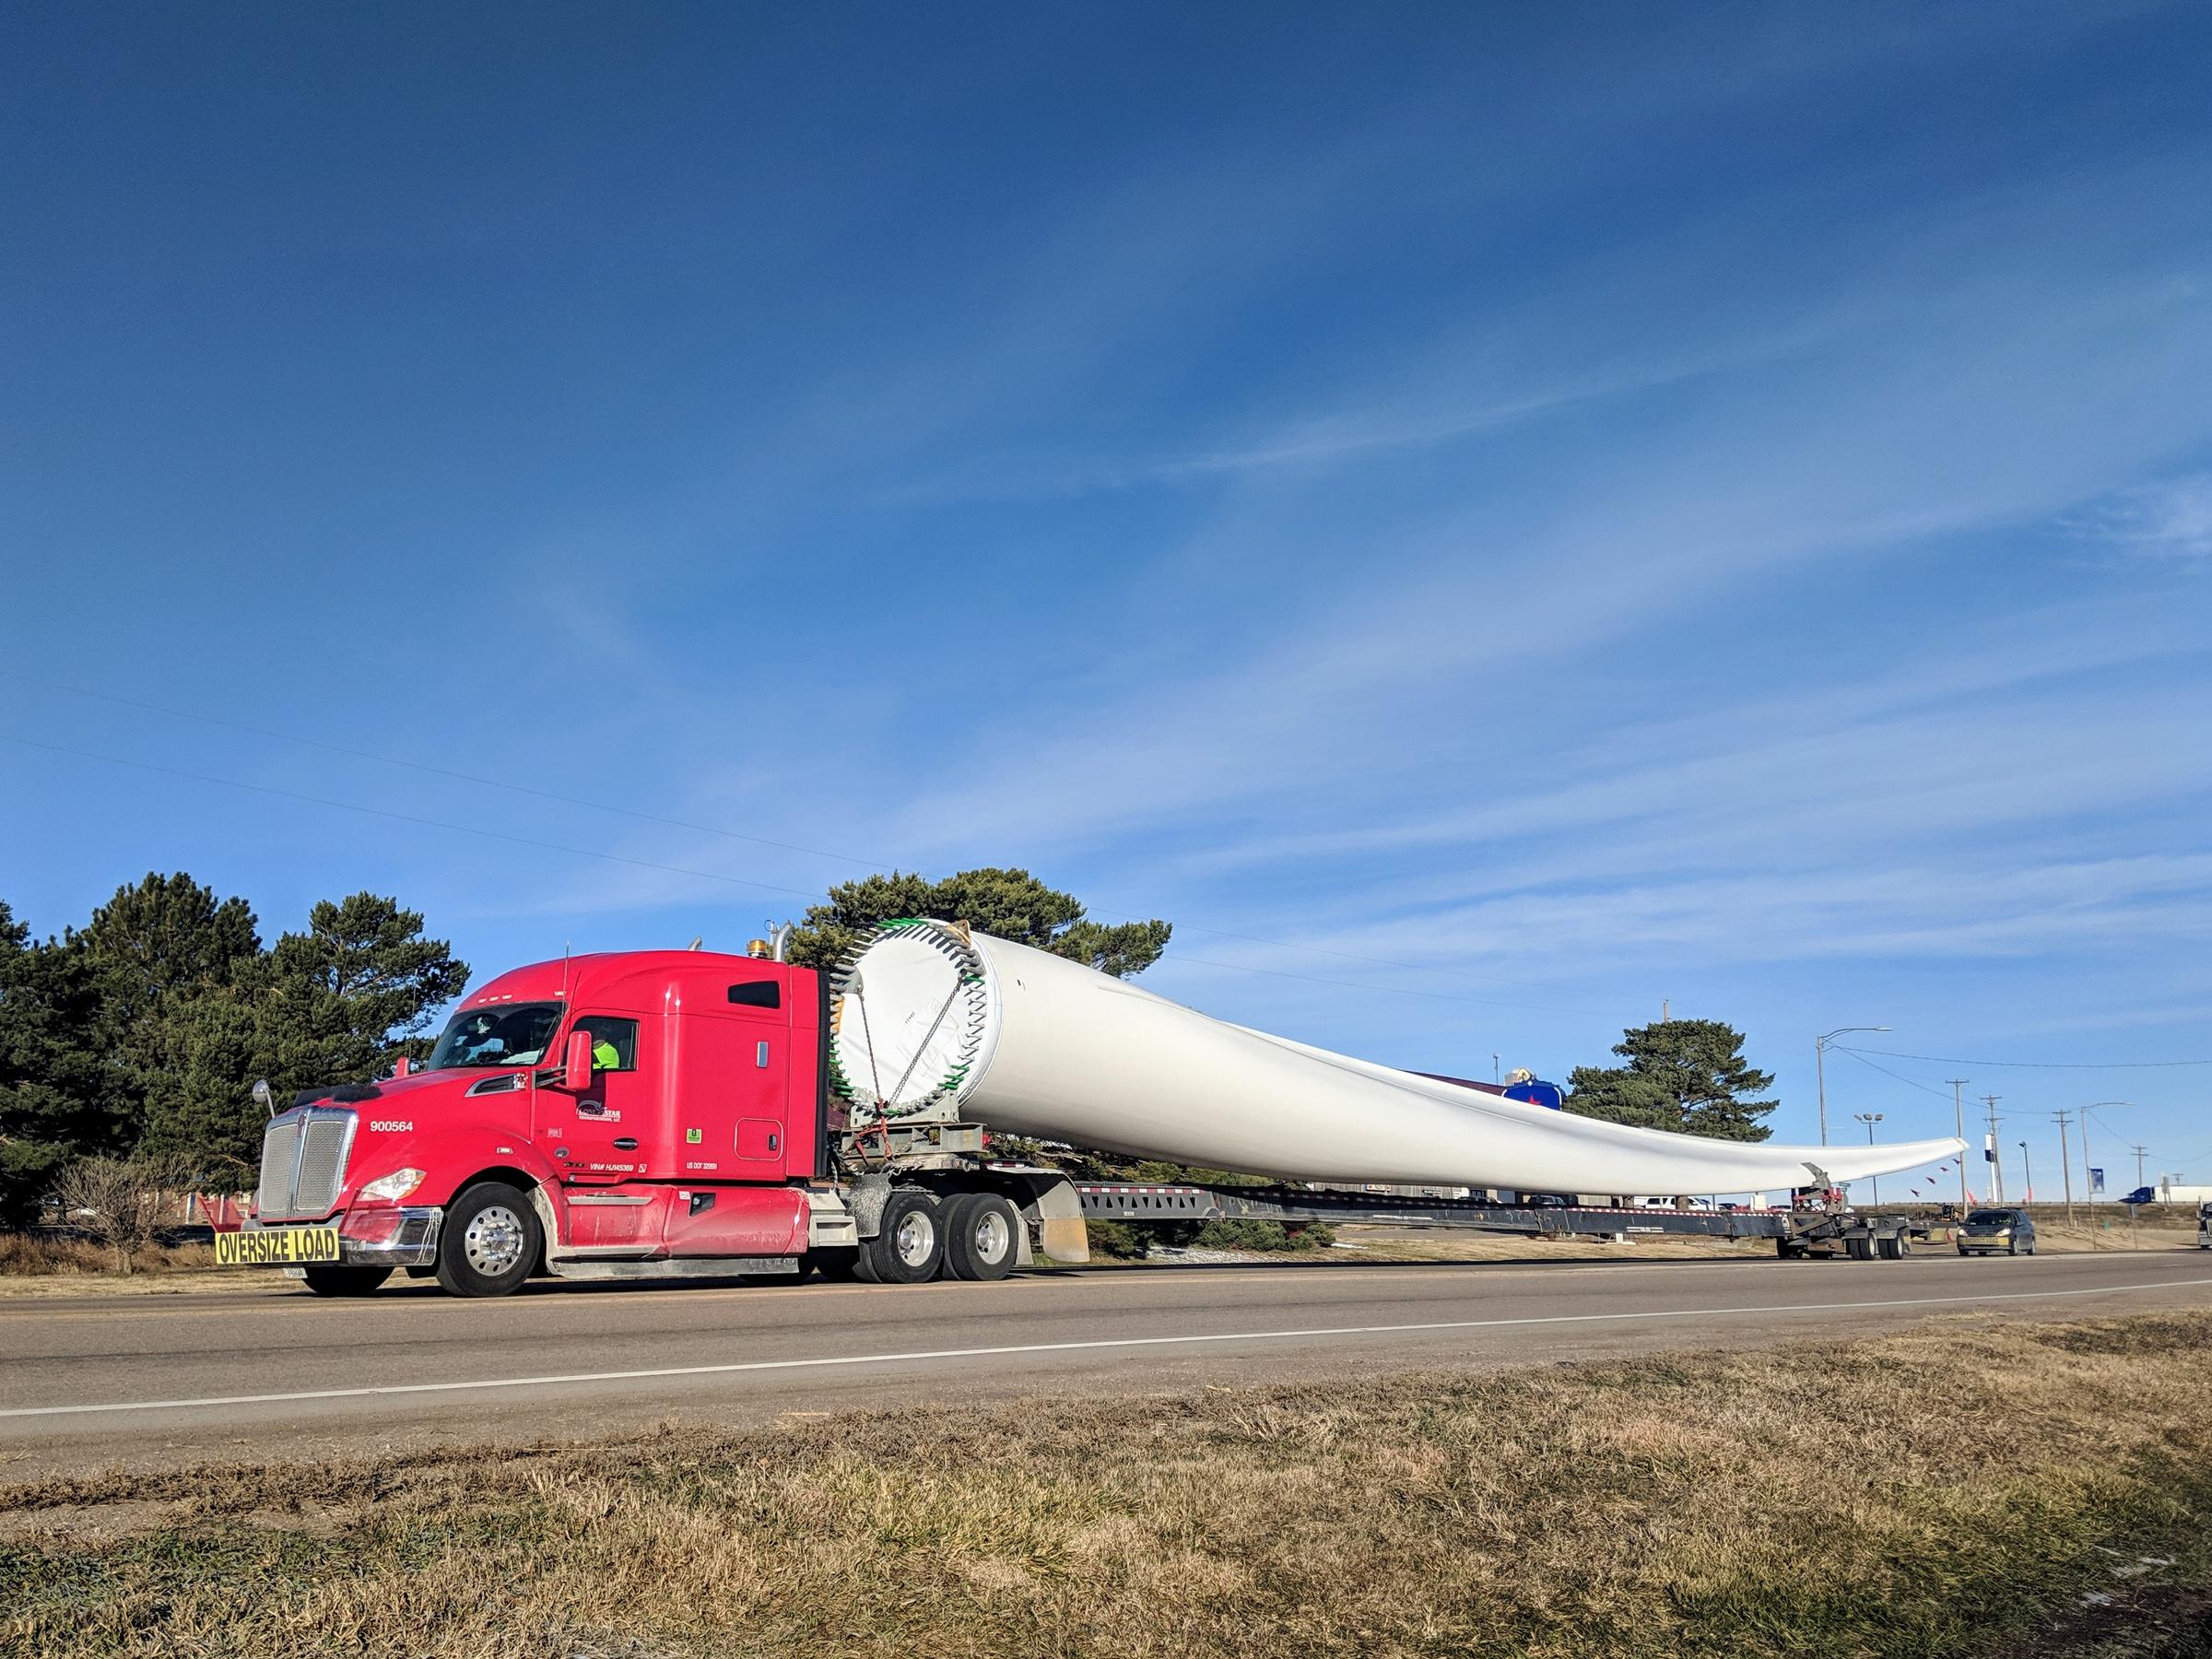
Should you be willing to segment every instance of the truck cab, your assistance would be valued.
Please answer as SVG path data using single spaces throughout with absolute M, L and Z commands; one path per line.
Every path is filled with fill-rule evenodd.
M 770 1267 L 852 1228 L 815 1226 L 810 1188 L 826 1179 L 825 981 L 809 970 L 766 960 L 685 950 L 579 957 L 515 970 L 472 992 L 453 1014 L 425 1064 L 381 1083 L 302 1091 L 267 1127 L 252 1232 L 235 1249 L 298 1267 L 312 1288 L 337 1295 L 373 1288 L 397 1267 L 429 1272 L 462 1294 L 499 1294 L 541 1268 L 703 1257 Z
M 694 950 L 616 953 L 546 961 L 503 974 L 464 997 L 424 1064 L 380 1082 L 302 1090 L 266 1127 L 257 1195 L 248 1225 L 216 1240 L 220 1264 L 284 1266 L 320 1295 L 365 1295 L 402 1269 L 465 1296 L 505 1295 L 532 1277 L 636 1279 L 734 1275 L 792 1277 L 814 1269 L 892 1282 L 1000 1277 L 1046 1249 L 1061 1261 L 1085 1260 L 1080 1200 L 1059 1171 L 985 1159 L 981 1126 L 937 1122 L 882 1131 L 864 1148 L 848 1126 L 849 1104 L 833 1091 L 831 980 L 809 967 Z

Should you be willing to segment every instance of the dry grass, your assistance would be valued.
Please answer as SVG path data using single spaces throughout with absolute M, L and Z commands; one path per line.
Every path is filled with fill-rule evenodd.
M 171 1245 L 149 1244 L 133 1253 L 130 1274 L 118 1273 L 112 1252 L 90 1240 L 18 1232 L 0 1232 L 0 1296 L 162 1291 L 241 1285 L 245 1280 L 265 1288 L 271 1280 L 288 1287 L 280 1276 L 217 1270 L 212 1245 L 199 1243 Z
M 0 1653 L 11 1655 L 591 1655 L 1114 1653 L 1947 1654 L 2205 1652 L 2212 1507 L 2212 1314 L 2171 1314 L 2061 1325 L 1963 1324 L 1845 1344 L 1156 1399 L 806 1418 L 746 1435 L 677 1432 L 595 1445 L 48 1483 L 0 1495 L 15 1514 L 0 1540 Z M 2085 1594 L 2119 1593 L 2135 1646 L 2096 1648 L 2116 1627 L 2110 1608 L 2079 1625 Z

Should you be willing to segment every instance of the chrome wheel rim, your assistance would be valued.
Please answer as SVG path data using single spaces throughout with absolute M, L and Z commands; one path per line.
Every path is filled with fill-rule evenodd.
M 909 1267 L 920 1267 L 929 1260 L 935 1247 L 935 1224 L 925 1213 L 914 1211 L 902 1218 L 895 1232 L 894 1246 L 900 1260 Z
M 973 1245 L 976 1255 L 986 1262 L 996 1263 L 1005 1257 L 1011 1244 L 1010 1230 L 1003 1213 L 994 1209 L 986 1212 L 979 1220 L 973 1234 Z
M 524 1241 L 524 1228 L 521 1218 L 505 1206 L 492 1205 L 478 1210 L 471 1218 L 464 1235 L 465 1254 L 471 1268 L 488 1277 L 497 1277 L 511 1272 L 520 1260 Z

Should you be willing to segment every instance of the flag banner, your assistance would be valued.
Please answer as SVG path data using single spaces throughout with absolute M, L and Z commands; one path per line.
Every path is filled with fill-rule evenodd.
M 2091 1167 L 2088 1171 L 2090 1191 L 2094 1194 L 2104 1191 L 2105 1186 L 2104 1171 L 2101 1168 Z

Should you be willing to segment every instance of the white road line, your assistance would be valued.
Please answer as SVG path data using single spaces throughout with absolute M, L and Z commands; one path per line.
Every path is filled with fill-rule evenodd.
M 1049 1353 L 1304 1338 L 1606 1323 L 2035 1300 L 2212 1285 L 2212 1277 L 2147 1283 L 2055 1290 L 1734 1308 L 1701 1308 L 1107 1339 L 725 1363 L 627 1371 L 359 1387 L 184 1399 L 0 1409 L 3 1419 L 463 1392 Z

